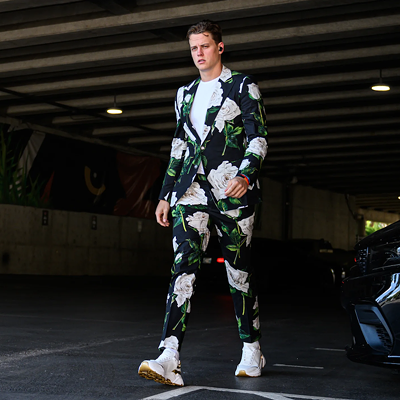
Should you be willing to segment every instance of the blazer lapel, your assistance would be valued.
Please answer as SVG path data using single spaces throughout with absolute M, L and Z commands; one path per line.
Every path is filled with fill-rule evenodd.
M 223 67 L 220 77 L 212 95 L 210 101 L 206 114 L 205 125 L 211 127 L 208 133 L 206 140 L 208 139 L 208 136 L 212 135 L 213 127 L 214 122 L 223 104 L 234 86 L 232 80 L 232 75 L 231 70 L 224 66 Z
M 199 135 L 193 125 L 190 118 L 190 113 L 198 86 L 200 82 L 200 76 L 197 80 L 193 81 L 193 83 L 184 89 L 183 98 L 186 105 L 182 107 L 182 112 L 181 119 L 186 122 L 186 124 L 190 131 L 194 135 L 196 142 L 200 143 L 201 141 Z

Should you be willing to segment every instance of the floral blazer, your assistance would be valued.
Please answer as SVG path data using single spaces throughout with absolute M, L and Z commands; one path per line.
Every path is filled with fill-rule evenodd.
M 159 198 L 168 201 L 172 208 L 192 184 L 197 173 L 200 162 L 202 161 L 207 181 L 210 185 L 212 195 L 219 209 L 225 211 L 244 207 L 261 201 L 260 190 L 258 176 L 262 163 L 267 151 L 267 142 L 266 117 L 262 99 L 258 86 L 251 77 L 238 72 L 232 71 L 224 66 L 209 103 L 204 124 L 204 134 L 206 138 L 203 143 L 192 124 L 190 118 L 190 112 L 198 86 L 200 78 L 178 89 L 175 100 L 175 108 L 177 120 L 177 125 L 172 143 L 170 159 Z M 228 197 L 224 193 L 229 180 L 241 174 L 247 176 L 250 182 L 247 193 L 239 199 Z

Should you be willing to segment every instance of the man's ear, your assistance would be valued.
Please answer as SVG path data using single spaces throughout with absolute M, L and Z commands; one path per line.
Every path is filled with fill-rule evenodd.
M 224 43 L 222 42 L 221 41 L 218 45 L 218 50 L 221 55 L 224 51 Z

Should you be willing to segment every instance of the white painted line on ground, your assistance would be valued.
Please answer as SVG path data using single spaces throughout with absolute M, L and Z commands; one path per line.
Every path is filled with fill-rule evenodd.
M 338 349 L 322 348 L 314 348 L 315 350 L 324 351 L 342 352 L 345 352 L 345 349 Z
M 27 350 L 25 351 L 8 354 L 0 354 L 0 367 L 9 366 L 9 364 L 13 362 L 17 362 L 28 358 L 54 354 L 84 349 L 94 347 L 107 345 L 120 342 L 132 341 L 135 340 L 148 338 L 152 336 L 154 337 L 158 337 L 158 335 L 139 335 L 137 336 L 111 339 L 100 341 L 89 342 L 73 344 L 68 346 L 56 348 L 47 348 Z
M 242 390 L 211 387 L 195 386 L 188 386 L 147 397 L 139 400 L 167 400 L 190 393 L 201 390 L 225 392 L 248 394 L 255 395 L 264 398 L 272 400 L 291 400 L 295 399 L 312 400 L 350 400 L 348 399 L 344 399 L 325 397 L 319 397 L 313 396 L 301 395 L 278 393 Z
M 314 366 L 306 366 L 296 365 L 278 364 L 273 364 L 274 367 L 285 367 L 298 368 L 313 369 L 317 369 L 321 370 L 325 368 L 324 367 Z

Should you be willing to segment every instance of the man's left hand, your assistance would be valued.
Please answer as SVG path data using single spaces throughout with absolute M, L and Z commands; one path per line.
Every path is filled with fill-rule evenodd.
M 225 191 L 225 194 L 227 197 L 238 198 L 242 197 L 247 191 L 248 190 L 248 186 L 247 181 L 243 178 L 238 176 L 228 181 L 227 187 Z

